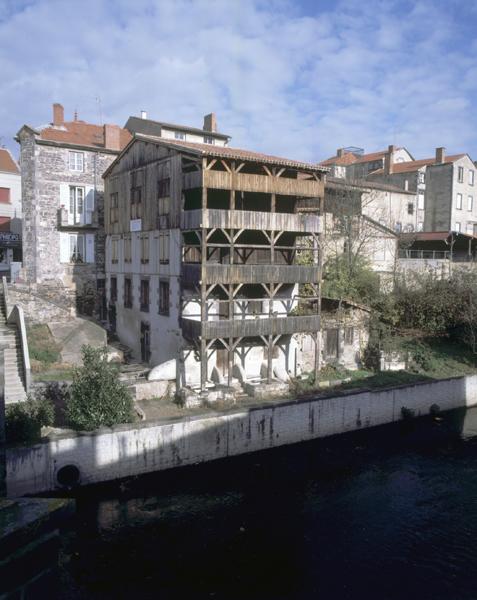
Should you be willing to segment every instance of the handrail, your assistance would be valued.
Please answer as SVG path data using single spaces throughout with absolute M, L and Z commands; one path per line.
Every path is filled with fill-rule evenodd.
M 16 304 L 12 307 L 10 307 L 6 277 L 2 276 L 2 282 L 5 305 L 5 312 L 6 322 L 17 326 L 20 336 L 20 340 L 23 362 L 23 369 L 25 389 L 26 393 L 29 391 L 31 383 L 31 368 L 29 355 L 27 335 L 23 309 L 20 305 Z

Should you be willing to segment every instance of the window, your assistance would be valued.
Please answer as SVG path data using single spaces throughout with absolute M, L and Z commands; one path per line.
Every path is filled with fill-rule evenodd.
M 113 238 L 111 241 L 111 262 L 114 264 L 118 263 L 118 239 Z
M 140 179 L 142 176 L 142 172 L 135 171 L 131 173 L 131 220 L 141 219 L 142 215 L 142 187 L 140 184 Z
M 159 314 L 164 315 L 169 315 L 169 282 L 164 280 L 160 280 L 159 285 Z
M 460 234 L 461 230 L 461 224 L 460 222 L 456 222 L 455 225 L 454 231 L 459 232 Z
M 168 197 L 170 196 L 170 178 L 166 178 L 158 180 L 158 199 Z M 166 213 L 161 213 L 164 214 Z
M 418 172 L 418 183 L 421 184 L 425 183 L 425 172 Z
M 472 195 L 468 195 L 467 210 L 471 212 L 473 209 L 473 197 Z
M 127 308 L 132 308 L 133 304 L 132 291 L 132 282 L 131 278 L 125 276 L 124 281 L 124 307 Z
M 425 204 L 424 198 L 424 194 L 423 193 L 419 193 L 418 196 L 418 210 L 424 210 Z
M 470 235 L 473 235 L 473 231 L 474 227 L 473 224 L 469 223 L 466 228 L 466 233 Z
M 344 340 L 345 344 L 353 344 L 354 340 L 354 327 L 346 327 L 344 331 Z
M 169 228 L 170 199 L 170 178 L 166 178 L 164 179 L 158 180 L 158 229 L 165 229 Z
M 180 140 L 185 140 L 185 132 L 175 131 L 174 135 L 175 139 Z
M 80 234 L 74 235 L 74 234 L 69 236 L 70 248 L 70 263 L 85 263 L 85 239 L 84 235 Z
M 215 139 L 211 136 L 204 136 L 204 143 L 209 144 L 215 145 Z
M 69 169 L 72 171 L 82 172 L 84 169 L 84 154 L 81 152 L 75 152 L 69 151 Z
M 469 185 L 474 185 L 474 170 L 469 170 L 469 181 L 468 179 Z
M 402 231 L 402 223 L 400 222 L 396 222 L 395 225 L 395 230 L 398 234 L 399 233 Z
M 112 303 L 117 301 L 117 278 L 115 277 L 111 277 L 110 280 L 110 302 L 112 302 Z
M 169 264 L 169 233 L 159 233 L 159 260 L 160 264 Z
M 110 194 L 110 223 L 113 224 L 118 222 L 119 220 L 118 201 L 118 193 L 116 192 Z
M 140 285 L 140 310 L 143 312 L 149 312 L 149 280 L 141 280 Z
M 421 221 L 422 222 L 418 222 L 417 227 L 417 231 L 423 231 L 423 222 Z
M 327 329 L 326 332 L 326 347 L 325 345 L 326 356 L 329 358 L 338 358 L 338 329 Z
M 132 259 L 131 248 L 131 236 L 125 236 L 124 239 L 124 262 L 126 263 L 130 263 Z
M 141 264 L 145 264 L 149 263 L 149 237 L 148 235 L 144 235 L 140 237 L 141 243 Z
M 461 193 L 457 193 L 456 202 L 456 209 L 461 210 L 462 208 L 462 195 Z
M 0 203 L 10 203 L 10 188 L 8 188 L 0 187 Z
M 463 183 L 464 179 L 464 168 L 460 166 L 458 168 L 458 182 Z
M 410 202 L 411 203 L 408 203 L 407 211 L 409 215 L 413 215 L 414 213 L 414 203 Z
M 69 206 L 69 210 L 70 214 L 74 216 L 74 222 L 77 223 L 81 222 L 84 209 L 84 187 L 78 187 L 70 186 L 69 192 L 70 192 Z

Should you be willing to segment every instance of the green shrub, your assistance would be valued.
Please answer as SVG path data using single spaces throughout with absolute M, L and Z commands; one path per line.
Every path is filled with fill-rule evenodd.
M 28 329 L 27 334 L 30 358 L 45 364 L 48 365 L 59 361 L 60 355 L 60 347 L 55 341 L 50 331 L 46 325 L 34 325 Z
M 81 430 L 93 430 L 102 426 L 111 426 L 116 424 L 130 422 L 134 420 L 132 395 L 129 390 L 119 379 L 117 366 L 107 361 L 106 348 L 95 349 L 90 346 L 82 346 L 83 366 L 75 369 L 69 395 L 66 406 L 66 413 L 68 422 L 73 428 Z
M 48 399 L 42 396 L 35 398 L 29 396 L 26 401 L 13 404 L 6 407 L 6 419 L 5 423 L 6 437 L 8 443 L 29 442 L 37 442 L 41 437 L 41 426 L 52 426 L 54 422 L 54 406 Z

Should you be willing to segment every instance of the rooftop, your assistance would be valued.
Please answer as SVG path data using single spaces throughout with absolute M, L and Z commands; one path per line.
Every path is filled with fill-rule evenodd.
M 326 187 L 337 188 L 347 188 L 345 187 L 355 188 L 365 192 L 366 189 L 373 189 L 415 196 L 415 192 L 409 191 L 399 187 L 390 184 L 359 179 L 349 180 L 331 177 L 328 176 L 326 180 Z
M 43 127 L 38 130 L 40 140 L 97 148 L 106 148 L 105 141 L 105 126 L 78 121 L 73 121 L 65 122 L 60 126 L 55 126 L 51 125 Z M 122 150 L 131 139 L 131 134 L 125 129 L 120 128 L 120 146 Z
M 16 174 L 20 174 L 20 170 L 18 165 L 16 161 L 13 157 L 9 150 L 5 148 L 0 148 L 0 172 L 12 173 Z
M 424 167 L 430 166 L 442 163 L 436 163 L 436 157 L 431 157 L 433 158 L 428 158 L 405 162 L 397 163 L 393 163 L 393 173 L 397 173 L 410 172 L 416 171 Z M 451 163 L 467 155 L 463 152 L 462 154 L 450 155 L 445 157 L 444 163 Z M 373 172 L 369 175 L 376 175 L 384 173 L 384 169 L 379 169 Z
M 327 172 L 328 169 L 319 165 L 261 153 L 251 151 L 237 148 L 217 146 L 210 144 L 204 144 L 189 142 L 178 140 L 171 140 L 158 137 L 141 134 L 136 134 L 134 138 L 156 143 L 186 151 L 191 152 L 197 155 L 240 160 L 246 160 L 280 166 L 289 166 L 289 167 L 323 172 Z
M 344 151 L 341 156 L 336 155 L 325 160 L 318 164 L 326 166 L 337 165 L 342 165 L 344 166 L 352 164 L 370 162 L 384 158 L 388 151 L 389 150 L 385 150 L 376 152 L 364 154 L 353 152 Z M 402 148 L 399 147 L 394 150 L 399 150 Z
M 130 116 L 124 127 L 134 133 L 139 133 L 147 135 L 156 135 L 160 134 L 157 130 L 161 128 L 175 130 L 202 136 L 211 136 L 221 139 L 225 141 L 229 140 L 231 136 L 215 131 L 210 131 L 203 129 L 164 122 L 141 117 Z

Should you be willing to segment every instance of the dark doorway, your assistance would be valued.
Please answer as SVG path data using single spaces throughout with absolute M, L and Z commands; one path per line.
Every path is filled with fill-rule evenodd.
M 149 323 L 141 322 L 141 340 L 140 338 L 141 346 L 141 358 L 142 362 L 147 363 L 149 362 L 151 352 L 150 351 L 150 327 Z

